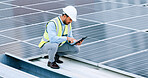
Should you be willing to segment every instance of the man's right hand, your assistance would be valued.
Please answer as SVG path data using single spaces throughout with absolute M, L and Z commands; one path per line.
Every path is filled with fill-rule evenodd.
M 77 40 L 76 39 L 69 37 L 67 37 L 67 40 L 71 42 L 69 43 L 73 43 L 75 39 L 76 42 Z

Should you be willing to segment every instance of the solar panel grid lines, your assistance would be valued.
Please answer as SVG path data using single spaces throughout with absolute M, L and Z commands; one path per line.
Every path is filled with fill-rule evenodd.
M 140 33 L 137 33 L 130 35 L 125 36 L 118 38 L 113 39 L 115 40 L 111 39 L 113 40 L 108 40 L 108 42 L 115 43 L 127 46 L 131 46 L 129 47 L 134 48 L 138 49 L 136 50 L 147 49 L 147 45 L 146 47 L 147 44 L 146 39 L 147 41 L 148 37 L 146 33 L 138 32 Z
M 147 59 L 147 52 L 148 50 L 145 50 L 145 51 L 134 54 L 129 56 L 118 59 L 115 60 L 110 62 L 106 62 L 104 65 L 110 66 L 115 68 L 121 70 L 133 73 L 144 77 L 144 78 L 147 77 L 148 77 L 147 75 L 148 75 L 147 71 L 148 67 L 146 66 L 148 66 Z M 124 63 L 121 65 L 117 63 L 121 63 L 122 62 Z
M 81 55 L 81 57 L 84 57 L 89 55 L 97 54 L 97 52 L 95 53 L 96 52 L 88 53 L 88 54 L 85 54 L 85 52 L 89 52 L 89 51 L 97 51 L 98 48 L 95 48 L 95 49 L 91 49 L 87 51 L 83 51 L 81 52 L 82 55 Z M 108 51 L 117 48 L 118 46 L 116 46 L 112 48 L 109 48 L 109 49 L 103 49 L 106 48 L 108 45 L 105 45 L 105 46 L 99 47 L 99 49 L 102 48 L 102 50 L 101 51 L 107 51 L 108 50 Z M 91 57 L 91 58 L 95 58 L 95 57 Z M 101 53 L 99 53 L 100 55 Z M 97 56 L 97 57 L 99 57 Z M 84 54 L 83 53 L 84 53 Z M 106 54 L 105 54 L 106 55 Z M 100 57 L 99 58 L 100 58 Z
M 128 33 L 121 35 L 113 37 L 107 38 L 105 39 L 92 42 L 91 43 L 83 44 L 80 46 L 85 46 L 96 43 L 103 41 L 104 41 L 116 38 L 120 37 L 131 34 L 138 33 L 136 32 L 131 32 L 133 33 Z
M 142 15 L 133 17 L 125 18 L 120 20 L 110 21 L 105 23 L 109 23 L 121 21 L 129 19 L 131 19 L 139 17 L 147 16 L 148 14 L 144 15 Z
M 121 4 L 130 5 L 128 4 L 130 3 L 125 3 L 119 2 L 108 0 L 107 2 L 117 3 Z M 129 4 L 131 5 L 133 5 L 133 4 Z M 136 6 L 137 6 L 137 5 L 136 4 Z
M 5 38 L 10 38 L 10 39 L 19 41 L 21 40 L 17 39 L 7 36 L 0 34 L 0 36 L 7 37 Z
M 33 44 L 25 41 L 21 41 L 28 44 L 29 44 L 38 48 L 38 45 Z
M 2 11 L 11 9 L 20 8 L 18 6 L 9 8 L 0 9 L 0 11 Z
M 119 46 L 115 46 L 114 44 L 113 48 L 110 48 L 106 46 L 104 48 L 108 48 L 104 50 L 105 49 L 101 50 L 103 49 L 100 49 L 104 47 L 99 48 L 99 49 L 87 51 L 88 52 L 83 52 L 83 51 L 80 53 L 78 53 L 80 54 L 75 56 L 82 58 L 86 57 L 88 57 L 84 59 L 90 60 L 94 62 L 98 63 L 108 60 L 112 58 L 114 58 L 125 55 L 130 52 L 130 53 L 134 51 L 124 52 L 122 52 L 126 50 L 127 51 L 130 49 L 128 48 Z M 93 57 L 90 56 L 94 55 L 93 56 Z
M 104 11 L 100 11 L 100 12 L 87 13 L 87 14 L 83 14 L 78 16 L 85 16 L 85 15 L 95 14 L 95 13 L 102 13 L 102 12 L 114 11 L 114 10 L 119 10 L 119 9 L 129 8 L 129 7 L 133 7 L 133 6 L 127 6 L 128 7 L 116 8 L 116 9 L 111 9 L 111 10 L 104 10 Z M 135 5 L 134 5 L 135 6 Z
M 41 35 L 40 37 L 30 38 L 32 39 L 22 40 L 26 42 L 31 41 L 37 39 L 41 39 L 42 37 Z
M 132 30 L 139 31 L 140 31 L 140 30 L 128 27 L 118 25 L 109 23 L 105 23 L 105 24 L 114 26 L 123 28 Z
M 79 5 L 73 5 L 76 7 L 80 7 L 84 6 L 97 4 L 100 3 L 104 3 L 103 0 L 102 2 L 98 2 L 85 4 Z M 105 0 L 105 2 L 106 2 L 106 1 Z
M 0 10 L 3 10 L 11 8 L 17 7 L 19 6 L 9 5 L 2 3 L 0 3 L 0 7 L 1 5 Z
M 42 53 L 39 49 L 38 47 L 35 47 L 29 44 L 21 42 L 17 42 L 19 43 L 13 43 L 6 46 L 1 46 L 0 50 L 1 49 L 3 50 L 0 52 L 8 52 L 23 58 L 30 57 L 36 55 L 42 54 Z
M 102 22 L 89 19 L 82 18 L 78 16 L 78 19 L 87 20 L 85 21 L 95 22 L 101 24 L 105 24 Z
M 88 5 L 90 5 L 98 3 L 103 3 L 101 2 L 95 2 L 97 3 L 92 3 L 80 5 L 73 5 L 77 8 L 78 7 L 82 7 Z M 56 9 L 48 10 L 48 12 L 51 12 L 53 13 L 60 14 L 54 11 L 58 10 L 62 10 L 62 8 L 58 8 Z M 61 12 L 62 14 L 62 11 Z
M 38 13 L 42 13 L 40 12 L 35 12 L 37 13 L 32 13 L 21 15 L 13 16 L 1 18 L 0 20 L 9 19 L 16 17 L 24 16 L 28 15 L 32 15 Z
M 109 1 L 114 2 L 116 2 L 128 4 L 135 5 L 139 6 L 137 5 L 142 5 L 148 3 L 148 0 L 139 0 L 135 1 L 123 0 L 115 0 L 117 1 L 113 0 L 115 1 L 111 0 Z M 139 1 L 139 2 L 138 3 L 138 1 Z
M 21 40 L 25 40 L 31 38 L 42 36 L 41 32 L 42 34 L 44 32 L 44 28 L 42 26 L 44 25 L 40 24 L 42 25 L 36 25 L 23 28 L 15 29 L 8 32 L 7 31 L 3 32 L 0 33 L 7 36 L 8 36 L 12 38 L 18 39 Z M 40 31 L 37 30 L 40 29 Z M 17 32 L 16 33 L 16 31 L 17 31 Z
M 146 78 L 144 77 L 143 77 L 139 75 L 138 75 L 128 72 L 121 70 L 108 66 L 100 64 L 99 63 L 99 67 L 100 67 L 112 70 L 112 71 L 124 74 L 130 76 L 132 78 Z
M 142 15 L 138 15 L 138 16 L 132 16 L 132 15 L 128 15 L 128 16 L 124 15 L 124 16 L 126 16 L 126 17 L 122 17 L 122 19 L 117 20 L 117 17 L 114 17 L 112 19 L 110 18 L 110 20 L 107 20 L 105 18 L 106 15 L 103 13 L 105 15 L 103 17 L 98 15 L 101 15 L 102 13 L 101 14 L 98 12 L 98 14 L 95 14 L 93 13 L 91 15 L 90 14 L 86 17 L 86 15 L 83 16 L 83 15 L 82 16 L 79 16 L 80 18 L 93 19 L 93 20 L 96 20 L 95 18 L 90 18 L 90 17 L 95 16 L 95 15 L 105 19 L 99 19 L 99 20 L 97 19 L 97 21 L 101 21 L 102 22 L 102 21 L 104 22 L 107 22 L 107 23 L 114 22 L 114 21 L 125 20 L 130 18 L 141 17 L 141 16 L 145 16 L 145 14 Z M 115 14 L 115 12 L 113 12 L 112 14 Z M 112 16 L 108 16 L 108 17 L 112 17 Z M 121 16 L 120 14 L 118 16 Z M 134 10 L 132 12 L 134 12 Z M 116 14 L 118 14 L 118 12 Z M 107 15 L 109 15 L 109 13 Z M 103 12 L 103 11 L 100 11 Z M 105 21 L 102 20 L 105 20 Z M 127 17 L 129 17 L 127 18 Z M 133 6 L 132 6 L 133 7 Z M 138 8 L 138 7 L 137 8 Z M 122 9 L 122 8 L 121 8 Z M 146 9 L 146 8 L 145 9 Z M 117 10 L 118 11 L 118 10 Z M 106 12 L 105 13 L 106 13 Z M 124 13 L 123 13 L 124 14 Z M 126 13 L 125 13 L 126 14 Z M 146 14 L 147 15 L 147 14 Z M 114 20 L 113 19 L 114 19 Z
M 80 16 L 80 18 L 91 19 L 91 20 L 100 21 L 104 23 L 107 22 L 118 20 L 126 18 L 131 17 L 131 15 L 129 15 L 121 13 L 121 14 L 114 11 L 106 11 L 108 12 L 104 12 L 92 14 L 83 16 Z M 101 17 L 99 18 L 90 18 L 92 17 L 94 16 Z M 115 15 L 117 16 L 114 16 Z M 111 18 L 108 18 L 109 17 Z
M 61 2 L 63 1 L 61 0 L 54 0 L 56 1 L 52 0 L 54 1 L 50 1 L 39 3 L 31 4 L 27 5 L 23 5 L 24 6 L 31 6 L 40 5 L 48 3 Z M 21 5 L 21 6 L 22 6 L 22 5 Z
M 146 50 L 142 50 L 134 53 L 129 54 L 119 57 L 112 59 L 102 62 L 99 63 L 100 66 L 102 64 L 103 66 L 106 62 L 107 63 L 120 59 L 128 57 L 134 55 L 145 52 L 146 51 L 148 51 L 148 49 L 144 49 Z
M 15 41 L 13 42 L 9 42 L 4 44 L 0 44 L 0 46 L 6 46 L 10 44 L 21 42 L 22 41 Z
M 120 21 L 116 22 L 112 22 L 111 24 L 123 26 L 124 24 L 124 27 L 128 27 L 132 28 L 136 29 L 135 28 L 139 30 L 143 31 L 147 29 L 147 21 L 146 23 L 148 15 L 144 16 L 135 18 L 137 19 L 134 18 Z M 127 23 L 128 23 L 128 24 L 127 25 Z
M 21 28 L 23 28 L 31 26 L 41 24 L 49 22 L 47 21 L 45 22 L 36 23 L 34 24 L 26 25 L 18 27 L 6 29 L 0 31 L 0 33 L 3 32 L 13 30 Z
M 139 59 L 146 56 L 147 55 L 142 56 L 138 55 L 140 57 L 129 57 L 129 59 L 124 58 L 126 59 L 122 59 L 119 61 L 118 59 L 118 62 L 120 62 L 124 63 L 125 65 L 122 65 L 118 68 L 120 68 L 124 67 L 122 66 L 127 67 L 126 65 L 129 65 L 134 63 L 130 62 L 137 59 Z M 138 61 L 133 62 L 136 63 L 140 61 Z M 116 65 L 116 63 L 115 63 L 111 65 Z M 131 67 L 132 68 L 127 68 L 129 69 L 133 68 Z M 145 60 L 140 60 L 143 61 Z M 130 63 L 128 64 L 125 63 Z M 140 64 L 141 64 L 141 63 L 140 62 Z

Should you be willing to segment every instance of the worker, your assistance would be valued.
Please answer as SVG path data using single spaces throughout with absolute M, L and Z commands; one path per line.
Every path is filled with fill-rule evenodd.
M 65 55 L 70 54 L 74 54 L 79 52 L 80 50 L 79 46 L 77 45 L 81 45 L 83 41 L 80 42 L 73 46 L 72 44 L 73 44 L 78 41 L 73 37 L 72 32 L 72 27 L 71 25 L 72 21 L 76 21 L 77 15 L 77 11 L 75 7 L 71 6 L 66 6 L 68 7 L 63 8 L 63 12 L 62 15 L 59 16 L 49 21 L 46 26 L 45 31 L 41 40 L 38 46 L 39 46 L 44 53 L 48 53 L 48 56 L 49 60 L 47 66 L 48 66 L 54 69 L 58 69 L 60 68 L 57 63 L 62 63 L 64 62 L 60 60 L 59 57 Z

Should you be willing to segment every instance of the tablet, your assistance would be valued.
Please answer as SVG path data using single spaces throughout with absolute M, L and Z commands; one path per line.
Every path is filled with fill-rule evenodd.
M 83 40 L 87 38 L 87 37 L 88 36 L 84 37 L 77 41 L 77 42 L 73 44 L 71 45 L 76 45 L 76 44 L 81 42 Z

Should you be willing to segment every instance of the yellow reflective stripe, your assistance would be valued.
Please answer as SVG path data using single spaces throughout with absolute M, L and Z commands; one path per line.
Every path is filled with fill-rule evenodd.
M 48 42 L 45 42 L 42 38 L 41 41 L 38 46 L 40 48 L 46 43 Z
M 66 41 L 63 41 L 59 46 L 59 47 L 63 45 Z
M 68 25 L 65 25 L 65 29 L 63 35 L 69 34 L 68 33 Z
M 60 21 L 58 17 L 57 19 L 58 23 L 58 30 L 59 28 L 58 35 L 57 36 L 61 37 L 62 35 L 62 26 Z
M 65 34 L 69 35 L 69 33 L 71 30 L 71 22 L 69 25 L 65 25 L 65 28 L 64 35 L 67 35 Z

